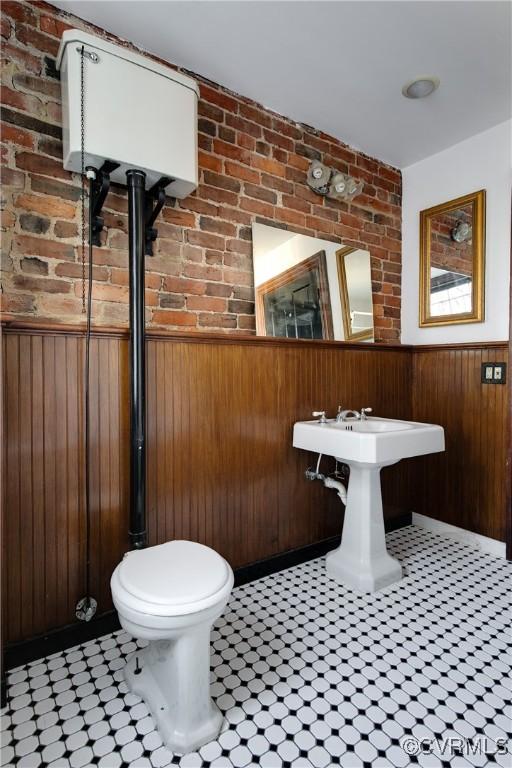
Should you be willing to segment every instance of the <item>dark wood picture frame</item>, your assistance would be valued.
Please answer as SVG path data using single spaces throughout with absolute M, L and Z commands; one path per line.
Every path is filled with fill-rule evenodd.
M 267 336 L 265 318 L 264 299 L 265 295 L 316 270 L 318 271 L 319 283 L 319 298 L 324 340 L 334 340 L 331 304 L 328 281 L 326 256 L 325 251 L 322 250 L 256 287 L 256 334 L 262 336 Z

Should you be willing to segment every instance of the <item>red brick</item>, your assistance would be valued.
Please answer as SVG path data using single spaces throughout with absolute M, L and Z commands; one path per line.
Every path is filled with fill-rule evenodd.
M 162 211 L 161 216 L 167 222 L 182 227 L 195 227 L 195 216 L 191 213 L 180 208 L 175 208 L 166 206 Z M 158 229 L 158 220 L 156 225 Z
M 17 145 L 25 147 L 29 149 L 34 149 L 34 138 L 33 134 L 15 126 L 2 122 L 0 125 L 2 140 L 10 142 Z
M 257 155 L 252 155 L 251 160 L 251 165 L 256 168 L 272 175 L 284 178 L 286 174 L 286 168 L 280 163 L 271 159 L 261 157 Z
M 223 92 L 215 89 L 201 82 L 200 87 L 200 97 L 205 100 L 233 113 L 236 113 L 238 109 L 238 102 L 234 98 Z
M 200 217 L 200 228 L 205 231 L 225 236 L 232 237 L 236 236 L 236 227 L 231 223 L 218 219 L 214 219 L 206 217 Z M 211 245 L 207 247 L 215 248 L 216 246 Z M 201 242 L 197 244 L 203 245 L 206 243 Z
M 61 96 L 60 88 L 60 84 L 54 80 L 46 79 L 42 77 L 34 77 L 34 75 L 29 75 L 24 72 L 15 72 L 12 79 L 15 88 L 24 91 L 32 91 L 32 93 L 41 93 L 46 96 L 50 96 L 54 99 L 59 100 Z
M 239 112 L 244 118 L 268 128 L 272 127 L 272 118 L 270 114 L 255 105 L 244 103 L 239 104 Z
M 29 171 L 33 173 L 69 180 L 71 177 L 70 173 L 63 168 L 62 163 L 55 159 L 27 152 L 18 152 L 16 155 L 16 166 L 21 169 Z
M 47 53 L 55 57 L 57 55 L 59 48 L 59 41 L 45 34 L 43 34 L 30 27 L 21 25 L 17 25 L 16 30 L 16 38 L 21 42 L 26 45 L 36 49 L 44 53 Z
M 240 191 L 240 183 L 239 181 L 228 176 L 222 175 L 209 171 L 204 171 L 203 178 L 206 185 L 217 187 L 236 193 Z
M 60 140 L 48 137 L 40 137 L 38 141 L 38 150 L 40 153 L 50 155 L 59 159 L 62 159 L 63 149 L 62 143 Z
M 274 215 L 274 207 L 266 203 L 249 198 L 243 197 L 240 202 L 241 209 L 272 219 Z
M 205 248 L 209 248 L 217 250 L 224 250 L 225 242 L 224 238 L 218 235 L 194 230 L 189 230 L 187 233 L 187 239 L 191 244 L 200 246 Z
M 20 65 L 26 67 L 30 72 L 37 73 L 41 73 L 41 58 L 34 55 L 22 49 L 18 46 L 10 43 L 3 43 L 1 52 L 3 60 L 10 62 L 15 61 Z M 4 4 L 2 4 L 2 13 L 4 10 Z
M 81 263 L 66 263 L 68 262 L 58 264 L 55 269 L 55 274 L 58 276 L 71 278 L 82 279 L 82 267 Z M 99 281 L 106 281 L 109 277 L 109 271 L 104 267 L 93 266 L 93 279 Z
M 209 154 L 205 152 L 199 151 L 198 156 L 198 162 L 199 168 L 208 169 L 217 173 L 221 173 L 223 163 L 222 159 L 215 156 Z
M 249 164 L 250 159 L 250 153 L 245 149 L 225 142 L 219 139 L 215 139 L 213 142 L 213 148 L 215 153 L 230 159 Z
M 272 122 L 272 126 L 273 130 L 295 140 L 299 140 L 302 138 L 303 134 L 302 130 L 296 126 L 285 120 L 278 117 L 273 117 Z
M 69 261 L 73 261 L 75 255 L 73 245 L 61 243 L 53 240 L 47 240 L 43 238 L 26 235 L 16 234 L 13 238 L 13 248 L 14 252 L 25 255 L 35 255 L 50 259 L 56 259 Z
M 222 271 L 214 266 L 202 265 L 191 263 L 185 265 L 183 272 L 186 277 L 188 277 L 200 280 L 216 281 L 220 281 L 222 277 Z
M 242 315 L 238 317 L 238 328 L 245 330 L 250 330 L 255 331 L 255 316 L 250 316 Z
M 37 24 L 37 19 L 36 15 L 29 5 L 28 3 L 17 0 L 3 0 L 1 8 L 2 14 L 5 14 L 16 21 L 29 24 L 35 27 Z
M 295 225 L 299 227 L 302 227 L 306 226 L 306 218 L 304 214 L 297 211 L 284 208 L 277 208 L 276 211 L 276 217 L 281 221 Z M 307 226 L 314 230 L 314 227 L 309 223 Z M 308 216 L 308 220 L 312 219 Z
M 18 294 L 15 293 L 7 295 L 3 292 L 0 296 L 0 306 L 3 314 L 10 313 L 18 314 L 31 313 L 35 310 L 35 300 L 32 295 Z
M 165 239 L 161 237 L 157 238 L 156 245 L 155 249 L 157 254 L 166 257 L 173 259 L 179 259 L 181 255 L 181 245 L 174 241 Z
M 228 113 L 226 115 L 226 124 L 237 130 L 256 139 L 260 138 L 262 135 L 262 127 L 239 116 Z
M 42 106 L 41 102 L 37 97 L 14 90 L 2 84 L 0 91 L 2 104 L 7 105 L 34 115 L 38 115 Z
M 182 249 L 182 255 L 183 259 L 187 261 L 198 262 L 203 262 L 203 252 L 202 248 L 190 245 L 191 244 L 185 244 Z
M 5 186 L 17 188 L 23 188 L 25 183 L 25 174 L 19 171 L 16 171 L 10 168 L 2 167 L 1 172 L 1 177 L 2 185 Z
M 187 309 L 208 312 L 218 312 L 222 313 L 226 311 L 227 305 L 227 299 L 204 296 L 188 296 L 186 303 Z
M 283 206 L 299 211 L 303 213 L 311 213 L 311 204 L 307 201 L 295 196 L 287 195 L 283 194 L 282 201 Z
M 206 283 L 206 295 L 213 296 L 218 296 L 226 298 L 232 295 L 233 291 L 233 286 L 228 284 L 220 283 Z
M 239 285 L 253 285 L 253 275 L 248 272 L 244 272 L 232 269 L 226 268 L 223 273 L 224 282 L 231 283 Z
M 256 141 L 253 137 L 243 133 L 237 133 L 237 144 L 241 147 L 248 150 L 253 153 L 256 149 Z
M 40 29 L 44 32 L 60 39 L 64 31 L 65 31 L 74 27 L 61 20 L 54 17 L 44 15 L 40 15 Z
M 217 328 L 237 328 L 237 319 L 236 315 L 222 314 L 215 313 L 209 314 L 204 313 L 199 315 L 199 325 L 204 327 Z
M 76 210 L 75 206 L 71 204 L 54 197 L 48 196 L 39 196 L 28 194 L 21 194 L 16 199 L 16 206 L 30 212 L 34 211 L 40 213 L 50 216 L 55 216 L 70 219 L 74 217 Z
M 225 163 L 225 170 L 228 175 L 254 184 L 258 183 L 260 179 L 260 175 L 258 172 L 243 165 L 239 165 L 233 162 L 226 160 Z
M 207 285 L 204 281 L 198 280 L 193 280 L 180 277 L 164 277 L 163 290 L 175 293 L 202 295 L 206 292 Z
M 187 326 L 191 327 L 197 325 L 197 319 L 195 314 L 189 312 L 169 310 L 157 310 L 153 312 L 152 319 L 153 323 L 163 325 Z
M 193 195 L 180 201 L 181 207 L 196 213 L 212 216 L 217 216 L 219 208 L 214 204 L 197 198 L 198 197 Z
M 12 25 L 10 21 L 7 17 L 0 17 L 0 36 L 4 39 L 9 39 L 12 29 Z
M 56 293 L 69 293 L 72 283 L 63 280 L 41 277 L 37 277 L 18 274 L 13 276 L 13 283 L 16 288 L 33 292 Z

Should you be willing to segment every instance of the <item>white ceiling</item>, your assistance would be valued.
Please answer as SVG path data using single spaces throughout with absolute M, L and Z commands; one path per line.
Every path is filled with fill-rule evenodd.
M 173 63 L 200 74 L 297 121 L 309 124 L 401 169 L 509 118 L 511 114 L 511 3 L 504 1 L 425 1 L 352 0 L 341 2 L 304 1 L 134 0 L 57 0 L 56 5 L 92 22 Z M 405 82 L 420 75 L 437 75 L 442 82 L 438 91 L 425 100 L 405 100 L 400 91 Z

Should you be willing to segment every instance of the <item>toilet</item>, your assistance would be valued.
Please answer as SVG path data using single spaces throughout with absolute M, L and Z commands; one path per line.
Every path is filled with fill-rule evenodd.
M 112 597 L 122 627 L 134 638 L 150 641 L 146 647 L 135 652 L 128 660 L 124 670 L 125 679 L 130 691 L 142 698 L 151 712 L 163 741 L 170 750 L 179 754 L 191 752 L 218 736 L 222 723 L 222 715 L 210 696 L 210 634 L 213 623 L 223 612 L 233 587 L 233 573 L 229 564 L 213 549 L 195 542 L 176 540 L 152 547 L 128 552 L 113 573 L 111 580 Z

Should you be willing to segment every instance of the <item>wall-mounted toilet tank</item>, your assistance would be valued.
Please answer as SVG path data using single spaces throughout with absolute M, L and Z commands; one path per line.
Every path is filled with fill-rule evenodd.
M 85 54 L 84 70 L 85 164 L 98 168 L 107 160 L 121 164 L 110 175 L 112 181 L 126 185 L 126 170 L 135 168 L 146 172 L 146 187 L 150 188 L 165 175 L 175 180 L 165 188 L 169 196 L 184 198 L 196 189 L 198 182 L 197 153 L 197 113 L 198 85 L 194 80 L 148 58 L 79 30 L 68 30 L 62 36 L 57 62 L 61 75 L 63 107 L 63 134 L 64 168 L 81 173 L 81 93 L 82 89 L 81 52 L 83 45 Z

